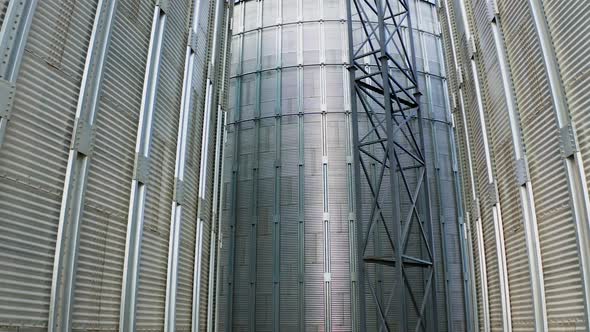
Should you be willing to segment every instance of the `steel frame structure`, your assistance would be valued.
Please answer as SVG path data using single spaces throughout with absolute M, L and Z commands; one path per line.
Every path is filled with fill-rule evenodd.
M 358 294 L 360 312 L 359 331 L 367 330 L 367 299 L 371 299 L 377 312 L 377 327 L 381 330 L 418 331 L 437 330 L 438 325 L 434 243 L 433 238 L 427 159 L 416 64 L 409 0 L 348 0 L 347 7 L 353 148 L 355 176 L 355 196 L 357 248 Z M 369 211 L 363 211 L 369 205 Z

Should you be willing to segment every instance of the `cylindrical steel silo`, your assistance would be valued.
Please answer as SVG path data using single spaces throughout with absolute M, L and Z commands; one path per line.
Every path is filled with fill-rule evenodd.
M 356 272 L 354 265 L 357 247 L 354 234 L 353 179 L 347 37 L 346 0 L 266 0 L 238 2 L 234 7 L 232 61 L 223 182 L 223 238 L 218 326 L 223 330 L 286 330 L 325 331 L 332 330 L 352 331 L 360 311 L 355 299 Z M 423 94 L 423 107 L 428 118 L 427 151 L 430 161 L 429 170 L 433 190 L 432 205 L 438 273 L 439 324 L 442 330 L 464 330 L 463 291 L 457 205 L 454 178 L 451 122 L 446 93 L 446 85 L 435 5 L 426 1 L 416 0 L 411 2 L 417 27 L 415 35 L 418 52 L 418 71 Z M 375 315 L 368 320 L 375 324 Z
M 460 163 L 466 211 L 470 211 L 466 224 L 472 225 L 469 235 L 472 259 L 473 328 L 512 330 L 585 330 L 589 329 L 590 305 L 590 224 L 587 175 L 589 170 L 588 99 L 590 92 L 587 65 L 590 55 L 586 50 L 590 44 L 588 22 L 590 2 L 581 0 L 560 1 L 544 0 L 513 1 L 507 0 L 473 1 L 441 1 L 445 47 L 449 69 L 450 91 L 454 97 L 458 148 L 463 158 Z
M 163 0 L 33 1 L 0 1 L 0 48 L 4 61 L 0 66 L 0 148 L 0 297 L 0 330 L 55 331 L 201 331 L 211 329 L 215 291 L 215 242 L 219 154 L 223 101 L 218 99 L 225 82 L 226 50 L 230 6 L 224 0 Z

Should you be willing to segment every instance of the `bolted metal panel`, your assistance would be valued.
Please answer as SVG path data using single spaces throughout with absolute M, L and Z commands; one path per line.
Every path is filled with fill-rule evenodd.
M 197 133 L 203 120 L 196 116 L 188 121 L 189 141 L 186 161 L 181 161 L 187 170 L 184 194 L 174 197 L 175 146 L 178 130 L 183 61 L 187 43 L 186 25 L 192 12 L 188 2 L 170 2 L 165 12 L 152 1 L 42 1 L 1 1 L 0 15 L 3 26 L 0 36 L 0 48 L 5 56 L 0 69 L 6 106 L 10 106 L 8 97 L 13 95 L 9 126 L 7 107 L 2 109 L 0 123 L 6 139 L 0 151 L 0 223 L 5 234 L 0 259 L 9 270 L 1 272 L 3 299 L 9 309 L 0 311 L 0 325 L 10 329 L 75 331 L 128 329 L 119 324 L 137 318 L 137 329 L 159 330 L 163 328 L 168 248 L 169 211 L 174 198 L 183 203 L 186 213 L 171 243 L 179 245 L 174 256 L 179 258 L 177 277 L 169 279 L 179 292 L 172 328 L 188 331 L 193 323 L 192 306 L 196 237 L 203 243 L 202 258 L 202 300 L 196 311 L 206 316 L 208 305 L 209 256 L 212 218 L 210 211 L 213 182 L 213 151 L 219 147 L 215 139 L 210 140 L 206 175 L 208 187 L 201 202 L 197 202 L 198 175 L 201 147 Z M 137 236 L 133 231 L 126 234 L 131 196 L 130 189 L 134 179 L 148 192 L 139 229 L 146 231 L 131 248 L 144 251 L 136 264 L 125 265 L 126 235 Z M 158 38 L 166 50 L 160 58 L 159 79 L 145 75 L 150 43 L 150 30 L 155 15 L 168 26 Z M 189 91 L 189 100 L 195 100 L 195 112 L 203 113 L 205 66 L 210 52 L 210 35 L 198 38 L 200 64 L 190 75 L 199 78 L 197 88 Z M 149 85 L 150 96 L 160 95 L 154 106 L 153 126 L 138 128 L 144 83 Z M 150 154 L 134 151 L 139 131 L 142 143 L 151 142 Z M 130 281 L 124 289 L 127 301 L 131 292 L 138 305 L 121 304 L 123 280 Z M 209 220 L 197 235 L 194 219 L 197 215 Z M 212 20 L 208 6 L 204 17 L 206 27 Z M 213 95 L 217 98 L 222 84 L 217 84 Z M 219 63 L 215 73 L 226 72 Z M 197 203 L 204 208 L 201 214 L 197 212 Z
M 165 234 L 163 238 L 168 239 L 168 232 L 157 227 L 143 227 L 158 218 L 158 213 L 148 210 L 154 206 L 149 201 L 153 196 L 149 194 L 152 189 L 160 189 L 164 200 L 170 195 L 169 203 L 172 199 L 171 190 L 166 190 L 167 178 L 171 177 L 164 167 L 164 161 L 171 155 L 162 153 L 162 141 L 166 138 L 160 118 L 167 109 L 161 110 L 158 104 L 160 92 L 170 98 L 169 87 L 160 83 L 164 66 L 168 62 L 162 52 L 165 41 L 164 37 L 172 20 L 158 5 L 153 5 L 153 11 L 149 51 L 145 67 L 145 78 L 142 94 L 142 100 L 138 120 L 138 125 L 135 153 L 135 169 L 131 190 L 126 238 L 125 261 L 126 269 L 124 270 L 119 330 L 121 331 L 163 324 L 163 318 L 154 314 L 164 309 L 164 303 L 156 296 L 166 288 L 157 286 L 163 270 L 165 277 L 166 256 L 162 259 L 162 246 L 158 245 L 159 235 Z M 142 264 L 142 251 L 145 247 L 144 255 L 157 264 L 152 265 Z M 143 274 L 144 282 L 139 282 L 142 269 L 150 272 Z M 153 150 L 157 151 L 158 158 L 151 158 Z M 150 317 L 151 322 L 145 320 L 146 315 Z M 151 291 L 146 293 L 146 288 Z M 152 282 L 146 282 L 146 278 Z
M 16 85 L 12 82 L 4 80 L 0 80 L 0 98 L 4 103 L 0 108 L 0 117 L 9 121 L 12 110 L 14 104 L 14 100 L 16 88 Z
M 72 326 L 76 279 L 80 244 L 80 224 L 84 211 L 84 201 L 88 176 L 89 164 L 89 158 L 92 152 L 95 136 L 94 126 L 104 74 L 104 68 L 110 43 L 113 19 L 116 8 L 116 1 L 101 1 L 98 5 L 86 59 L 85 69 L 81 83 L 76 115 L 70 148 L 60 214 L 58 235 L 56 245 L 50 305 L 49 331 L 64 330 L 71 330 Z
M 528 173 L 528 167 L 526 163 L 526 160 L 521 158 L 515 161 L 515 168 L 516 178 L 517 184 L 521 186 L 525 184 L 526 182 L 530 181 L 530 177 Z
M 564 158 L 572 157 L 575 153 L 579 151 L 576 140 L 576 134 L 574 131 L 574 129 L 570 123 L 567 123 L 565 126 L 560 128 L 560 147 Z
M 496 205 L 500 203 L 500 200 L 497 185 L 496 181 L 489 183 L 488 187 L 489 203 L 493 205 Z
M 492 147 L 490 133 L 490 116 L 487 110 L 489 106 L 485 98 L 486 82 L 483 78 L 483 60 L 486 55 L 480 54 L 481 47 L 476 32 L 475 18 L 485 15 L 484 11 L 465 2 L 461 1 L 455 9 L 461 16 L 465 34 L 461 38 L 460 46 L 463 59 L 466 73 L 463 87 L 465 92 L 465 105 L 468 110 L 472 143 L 474 147 L 476 174 L 473 181 L 477 183 L 480 198 L 482 235 L 484 240 L 489 311 L 489 324 L 491 328 L 501 328 L 510 331 L 512 322 L 509 298 L 510 289 L 508 279 L 506 265 L 505 244 L 503 226 L 503 210 L 496 194 L 489 195 L 489 186 L 497 175 L 497 170 L 494 164 L 495 152 Z M 489 46 L 485 46 L 484 51 L 489 51 Z M 473 49 L 479 50 L 476 54 Z
M 584 327 L 583 297 L 580 274 L 565 271 L 578 270 L 580 265 L 576 245 L 570 240 L 576 237 L 576 230 L 573 222 L 574 218 L 570 204 L 568 181 L 564 175 L 566 171 L 560 150 L 559 126 L 556 121 L 555 111 L 551 97 L 551 89 L 544 61 L 543 51 L 536 31 L 531 9 L 528 3 L 518 3 L 498 0 L 503 22 L 503 28 L 508 58 L 512 71 L 515 93 L 521 119 L 521 125 L 537 213 L 537 221 L 541 256 L 546 289 L 545 296 L 549 329 L 565 328 L 568 324 Z M 568 264 L 553 264 L 554 261 L 568 262 Z M 564 287 L 565 283 L 580 286 Z M 562 276 L 556 280 L 555 275 Z M 536 84 L 530 83 L 533 78 Z M 568 305 L 563 305 L 564 299 Z
M 150 165 L 150 159 L 145 156 L 140 154 L 136 154 L 135 158 L 134 169 L 134 174 L 133 178 L 139 182 L 143 184 L 147 184 L 149 179 Z
M 140 122 L 140 128 L 150 132 L 150 136 L 144 138 L 144 142 L 138 141 L 138 146 L 142 154 L 147 155 L 150 161 L 148 180 L 143 189 L 145 197 L 139 199 L 138 204 L 143 204 L 142 220 L 139 224 L 143 228 L 140 240 L 140 250 L 136 299 L 136 330 L 160 329 L 163 324 L 169 331 L 173 331 L 176 323 L 176 309 L 173 316 L 164 314 L 166 306 L 166 294 L 168 274 L 169 250 L 180 256 L 180 249 L 175 248 L 180 245 L 183 237 L 196 237 L 195 233 L 191 234 L 183 233 L 182 220 L 171 227 L 171 206 L 173 201 L 177 139 L 183 86 L 184 63 L 186 47 L 186 23 L 191 15 L 192 5 L 188 2 L 177 2 L 159 1 L 160 19 L 154 23 L 160 25 L 152 33 L 161 35 L 160 40 L 152 38 L 153 46 L 152 53 L 155 57 L 146 67 L 146 71 L 151 77 L 146 75 L 155 89 L 150 91 L 148 85 L 144 89 L 144 96 L 149 96 L 145 103 L 145 122 Z M 170 286 L 177 289 L 178 279 L 172 279 Z
M 477 65 L 471 70 L 480 76 L 465 75 L 463 84 L 450 85 L 454 93 L 464 93 L 467 107 L 477 101 L 473 96 L 473 87 L 479 81 L 483 99 L 494 177 L 497 184 L 498 200 L 487 194 L 489 179 L 478 170 L 475 174 L 470 173 L 470 159 L 463 159 L 464 187 L 471 187 L 482 199 L 482 229 L 486 258 L 485 267 L 487 279 L 491 327 L 500 326 L 501 278 L 494 274 L 499 268 L 500 274 L 506 269 L 512 329 L 573 329 L 586 327 L 587 297 L 586 275 L 588 202 L 585 176 L 580 170 L 585 167 L 582 152 L 585 146 L 579 142 L 578 123 L 571 108 L 569 98 L 576 98 L 578 107 L 583 104 L 584 89 L 571 93 L 584 77 L 583 56 L 572 43 L 585 43 L 583 31 L 588 28 L 579 22 L 588 5 L 572 1 L 566 9 L 556 1 L 539 1 L 517 2 L 498 0 L 494 1 L 454 1 L 447 16 L 449 31 L 446 46 L 447 54 L 459 54 L 457 66 L 473 58 Z M 459 152 L 469 155 L 470 143 L 479 157 L 486 148 L 479 138 L 483 129 L 477 126 L 478 118 L 470 110 L 467 121 L 473 134 L 465 136 L 465 144 L 459 139 Z M 487 222 L 487 205 L 497 203 L 495 208 L 501 208 L 506 268 L 500 266 L 501 247 L 488 240 L 498 234 L 498 227 Z M 480 327 L 487 330 L 486 293 L 483 288 L 477 290 Z M 465 28 L 452 30 L 457 18 L 464 18 L 463 25 L 472 27 L 472 32 Z M 483 158 L 477 157 L 476 169 L 486 168 Z M 479 52 L 473 57 L 473 41 Z M 478 248 L 474 247 L 474 260 L 478 259 Z M 564 283 L 577 286 L 565 288 Z M 471 69 L 463 64 L 468 74 Z M 466 10 L 457 10 L 464 5 Z M 478 182 L 483 185 L 473 188 Z
M 110 329 L 115 329 L 118 324 L 121 281 L 123 266 L 127 209 L 131 179 L 133 175 L 134 146 L 136 130 L 136 119 L 141 99 L 140 93 L 144 75 L 145 60 L 149 41 L 149 30 L 153 8 L 147 4 L 138 8 L 137 14 L 140 19 L 131 24 L 126 15 L 115 15 L 110 49 L 117 52 L 109 52 L 105 63 L 102 93 L 98 101 L 98 110 L 94 124 L 96 134 L 91 164 L 88 171 L 88 178 L 81 224 L 78 267 L 73 315 L 73 328 L 81 330 L 94 326 Z M 119 1 L 118 10 L 129 10 L 130 4 L 126 1 Z M 112 303 L 108 306 L 101 306 L 101 298 L 112 297 Z M 123 67 L 127 70 L 125 78 L 119 77 Z M 118 116 L 124 113 L 133 115 L 128 117 Z M 129 97 L 120 99 L 121 94 Z M 134 49 L 130 45 L 138 45 Z
M 496 19 L 496 18 L 499 14 L 499 10 L 497 2 L 497 0 L 486 0 L 487 5 L 486 7 L 487 11 L 486 11 L 488 16 L 487 16 L 489 21 L 492 21 Z
M 459 56 L 457 47 L 458 33 L 455 11 L 449 0 L 444 2 L 439 14 L 440 18 L 443 23 L 443 40 L 447 63 L 449 68 L 456 68 L 456 71 L 449 70 L 449 91 L 452 91 L 453 118 L 455 125 L 456 152 L 458 157 L 456 168 L 462 176 L 462 181 L 458 178 L 454 181 L 461 181 L 461 186 L 457 192 L 463 192 L 465 196 L 464 202 L 465 220 L 462 228 L 464 249 L 463 254 L 465 288 L 464 286 L 465 302 L 468 319 L 467 330 L 472 331 L 485 324 L 485 316 L 482 314 L 485 308 L 483 301 L 483 293 L 480 270 L 479 256 L 475 239 L 475 217 L 471 215 L 472 201 L 475 197 L 475 193 L 471 155 L 471 148 L 463 108 L 462 77 L 461 67 L 462 57 Z
M 588 249 L 590 245 L 590 223 L 587 216 L 589 207 L 588 190 L 588 183 L 590 179 L 590 142 L 588 132 L 590 128 L 588 120 L 588 98 L 590 94 L 589 81 L 588 52 L 579 52 L 575 49 L 586 49 L 590 43 L 587 24 L 582 24 L 590 11 L 589 3 L 582 1 L 571 1 L 561 5 L 556 1 L 546 0 L 542 1 L 547 24 L 560 73 L 564 96 L 567 100 L 567 104 L 573 127 L 575 127 L 576 136 L 579 146 L 579 151 L 576 159 L 577 189 L 570 189 L 578 192 L 574 199 L 583 207 L 586 213 L 586 218 L 578 218 L 577 230 L 578 236 L 578 243 L 584 286 L 586 329 L 590 324 L 589 318 L 590 314 L 590 253 Z
M 185 203 L 185 186 L 184 181 L 179 179 L 180 178 L 175 178 L 174 183 L 174 188 L 173 201 L 176 202 L 181 205 Z
M 95 136 L 95 132 L 93 126 L 83 119 L 76 118 L 75 122 L 72 142 L 69 148 L 86 156 L 88 156 L 91 154 L 93 147 L 93 143 Z
M 0 64 L 0 79 L 8 83 L 3 85 L 3 97 L 7 102 L 0 112 L 0 148 L 2 145 L 6 132 L 12 109 L 13 97 L 14 90 L 10 87 L 15 85 L 20 68 L 32 21 L 37 5 L 37 0 L 25 1 L 9 1 L 7 0 L 2 2 L 0 16 L 1 20 L 0 41 L 0 51 L 3 60 Z
M 356 227 L 349 215 L 354 213 L 354 197 L 352 193 L 352 146 L 350 142 L 350 99 L 347 64 L 346 0 L 333 0 L 320 2 L 308 0 L 290 1 L 241 1 L 235 7 L 232 70 L 228 127 L 229 138 L 226 171 L 233 175 L 225 178 L 227 188 L 224 209 L 228 222 L 221 268 L 226 271 L 222 299 L 227 319 L 218 326 L 226 330 L 245 329 L 255 321 L 257 329 L 309 330 L 313 329 L 358 330 L 359 298 L 350 292 L 358 286 L 358 274 L 354 265 L 356 258 Z M 420 7 L 423 17 L 418 20 L 424 35 L 425 44 L 423 68 L 431 68 L 433 79 L 439 80 L 443 71 L 436 34 L 437 28 L 435 5 L 417 0 L 412 6 Z M 441 130 L 433 134 L 447 136 L 451 126 L 446 117 L 447 107 L 436 108 L 434 119 L 441 122 Z M 442 276 L 436 280 L 441 287 L 439 304 L 445 307 L 445 282 Z M 440 309 L 440 326 L 447 330 L 447 309 Z M 441 168 L 450 169 L 450 157 L 441 151 Z M 442 228 L 437 227 L 436 247 L 442 248 Z M 449 225 L 456 224 L 456 219 L 446 212 Z M 463 324 L 462 313 L 457 312 L 456 323 Z M 443 93 L 432 97 L 440 104 Z M 450 259 L 459 263 L 458 253 Z M 434 218 L 438 226 L 440 220 L 438 214 Z M 254 223 L 257 232 L 251 232 Z
M 0 149 L 0 227 L 4 230 L 0 244 L 0 264 L 4 267 L 0 275 L 5 308 L 0 313 L 0 325 L 41 330 L 48 330 L 49 310 L 54 258 L 62 196 L 77 102 L 97 4 L 73 4 L 71 16 L 58 23 L 55 9 L 58 5 L 58 1 L 11 1 L 6 8 L 6 18 L 3 22 L 0 42 L 3 58 L 1 78 L 17 86 L 10 119 L 8 126 L 4 117 L 0 118 L 0 127 L 4 140 Z M 50 65 L 47 61 L 56 49 L 63 51 L 63 57 Z M 63 35 L 60 24 L 66 24 L 71 34 Z
M 156 0 L 156 5 L 158 5 L 161 9 L 164 12 L 168 12 L 168 11 L 170 8 L 170 0 Z
M 0 1 L 0 24 L 1 26 L 6 16 L 6 13 L 8 5 L 10 1 L 11 0 L 4 0 Z

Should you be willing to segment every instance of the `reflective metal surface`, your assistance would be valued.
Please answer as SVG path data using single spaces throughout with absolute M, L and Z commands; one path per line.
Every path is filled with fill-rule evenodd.
M 354 290 L 357 286 L 355 220 L 352 166 L 350 99 L 347 64 L 346 2 L 342 0 L 298 1 L 265 0 L 240 2 L 235 5 L 233 26 L 232 65 L 225 160 L 223 218 L 225 227 L 222 254 L 223 278 L 221 288 L 219 329 L 227 330 L 356 330 L 360 311 Z M 455 187 L 456 170 L 453 165 L 451 121 L 446 93 L 446 82 L 435 5 L 424 1 L 414 1 L 414 20 L 419 28 L 414 34 L 418 51 L 418 66 L 420 85 L 425 87 L 422 98 L 426 121 L 427 143 L 432 199 L 434 246 L 440 273 L 437 277 L 439 330 L 465 330 L 462 265 L 459 242 L 460 216 L 456 208 L 458 196 Z M 376 329 L 377 314 L 373 307 L 369 309 L 376 313 L 368 318 L 368 330 Z M 375 274 L 375 283 L 390 283 L 386 274 Z
M 498 329 L 552 331 L 587 330 L 589 313 L 589 206 L 587 178 L 588 148 L 586 131 L 588 78 L 585 74 L 588 52 L 579 52 L 588 44 L 587 23 L 590 7 L 586 1 L 561 2 L 541 0 L 519 1 L 492 0 L 488 1 L 445 0 L 440 11 L 445 45 L 450 71 L 450 93 L 456 101 L 454 111 L 457 127 L 458 150 L 461 157 L 462 185 L 471 228 L 473 293 L 475 322 L 481 330 Z
M 199 331 L 213 328 L 213 312 L 217 258 L 208 253 L 218 251 L 215 178 L 221 163 L 219 152 L 222 128 L 216 124 L 224 121 L 223 84 L 228 81 L 225 74 L 230 4 L 224 1 L 185 0 L 11 1 L 0 2 L 0 49 L 5 60 L 0 66 L 0 167 L 0 330 L 53 331 L 146 331 Z

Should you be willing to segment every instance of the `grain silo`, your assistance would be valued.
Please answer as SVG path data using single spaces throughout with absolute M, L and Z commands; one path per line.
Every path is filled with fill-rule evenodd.
M 218 173 L 221 126 L 217 126 L 218 115 L 224 116 L 218 99 L 223 88 L 229 26 L 228 11 L 231 7 L 224 1 L 193 0 L 7 1 L 0 1 L 0 48 L 4 60 L 0 66 L 0 97 L 3 105 L 0 120 L 0 330 L 55 331 L 103 330 L 108 331 L 196 331 L 208 328 L 214 300 L 214 274 L 210 273 L 210 252 L 216 252 L 214 207 L 215 177 Z
M 504 330 L 571 331 L 588 329 L 589 305 L 589 207 L 587 178 L 588 156 L 588 84 L 587 65 L 589 57 L 588 20 L 590 5 L 585 1 L 553 1 L 541 0 L 519 1 L 492 0 L 486 1 L 446 0 L 439 9 L 449 72 L 449 84 L 461 161 L 462 184 L 472 250 L 472 330 Z
M 0 331 L 364 331 L 587 331 L 590 327 L 590 126 L 590 38 L 590 2 L 583 0 L 0 0 Z
M 232 60 L 225 155 L 223 222 L 224 230 L 220 313 L 218 322 L 220 330 L 355 330 L 360 310 L 355 295 L 356 272 L 354 266 L 357 247 L 354 232 L 354 204 L 348 64 L 346 5 L 345 0 L 239 1 L 234 8 Z M 414 14 L 419 76 L 427 118 L 429 172 L 433 191 L 432 203 L 437 263 L 439 330 L 463 330 L 465 325 L 463 279 L 459 231 L 462 215 L 457 211 L 458 201 L 451 119 L 446 94 L 446 83 L 435 3 L 420 0 L 410 2 Z M 388 274 L 375 274 L 375 283 L 388 283 Z M 368 328 L 376 329 L 376 313 L 368 316 Z

